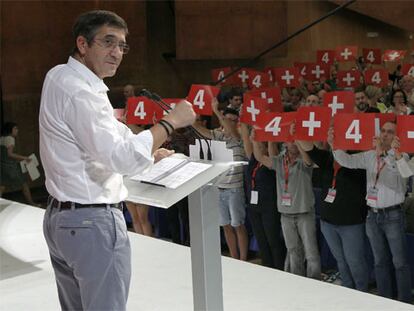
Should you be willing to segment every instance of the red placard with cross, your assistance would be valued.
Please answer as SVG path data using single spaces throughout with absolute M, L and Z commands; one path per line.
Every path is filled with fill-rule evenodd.
M 349 70 L 345 71 L 338 71 L 337 73 L 338 87 L 343 88 L 355 88 L 359 86 L 360 85 L 360 81 L 361 75 L 359 71 L 353 70 Z
M 375 135 L 375 115 L 368 113 L 347 113 L 343 114 L 338 114 L 334 116 L 334 134 L 333 149 L 352 150 L 369 150 L 373 148 L 373 138 Z
M 375 136 L 379 136 L 381 131 L 382 126 L 387 122 L 394 122 L 396 121 L 396 117 L 394 113 L 375 113 Z
M 150 100 L 146 97 L 140 97 L 132 97 L 128 98 L 127 102 L 127 106 L 126 123 L 129 124 L 135 124 L 142 125 L 153 124 L 154 119 L 155 115 L 155 104 Z
M 241 68 L 240 70 L 233 75 L 233 80 L 234 84 L 243 87 L 248 86 L 249 81 L 249 77 L 250 78 L 248 73 L 250 69 L 246 68 Z
M 229 73 L 231 72 L 231 67 L 225 67 L 223 68 L 218 68 L 211 70 L 211 76 L 212 80 L 214 83 L 220 80 L 224 77 Z M 229 77 L 220 82 L 218 85 L 231 85 L 233 76 Z
M 266 100 L 268 105 L 268 109 L 273 112 L 283 112 L 283 106 L 281 100 L 281 92 L 279 87 L 269 87 L 247 92 L 245 95 L 249 95 L 253 97 L 259 97 Z
M 212 115 L 212 104 L 211 106 L 212 101 L 218 94 L 220 90 L 218 87 L 211 86 L 209 85 L 205 85 L 193 84 L 187 97 L 187 100 L 193 104 L 193 108 L 196 113 L 200 115 Z
M 248 77 L 249 75 L 248 85 L 249 89 L 256 89 L 270 86 L 271 81 L 268 73 L 254 70 L 252 69 L 248 69 Z
M 386 62 L 392 62 L 399 61 L 403 59 L 406 53 L 406 51 L 404 50 L 386 50 L 384 51 L 383 60 Z
M 414 152 L 414 116 L 412 115 L 406 115 L 404 116 L 397 116 L 397 135 L 400 140 L 400 151 L 412 153 Z
M 368 69 L 364 72 L 364 76 L 365 84 L 368 85 L 372 85 L 380 87 L 386 87 L 388 84 L 389 78 L 388 71 L 385 69 Z
M 356 59 L 357 55 L 358 47 L 356 46 L 339 46 L 337 47 L 336 48 L 336 55 L 335 57 L 338 62 L 344 62 L 353 61 Z
M 381 49 L 377 48 L 364 48 L 362 49 L 363 53 L 362 54 L 364 59 L 366 63 L 375 64 L 381 64 L 382 62 L 381 53 Z
M 264 119 L 264 127 L 260 129 L 255 129 L 255 141 L 273 141 L 284 142 L 293 141 L 293 137 L 290 133 L 290 128 L 291 124 L 295 121 L 296 112 L 280 113 L 268 112 Z
M 404 75 L 408 75 L 414 77 L 414 64 L 403 64 L 402 66 L 401 73 Z
M 240 122 L 261 127 L 264 125 L 264 118 L 269 108 L 266 99 L 261 98 L 252 96 L 247 93 L 244 95 L 244 99 L 240 115 Z
M 296 115 L 296 130 L 295 139 L 309 141 L 326 141 L 327 137 L 327 133 L 329 128 L 331 116 L 331 110 L 326 107 L 300 107 Z
M 314 63 L 316 64 L 311 64 L 308 68 L 308 80 L 313 81 L 319 81 L 324 78 L 329 78 L 330 74 L 330 66 L 322 63 Z
M 289 67 L 291 68 L 273 68 L 273 76 L 279 87 L 283 88 L 286 87 L 298 87 L 300 84 L 299 80 L 300 74 L 298 69 L 294 67 Z
M 334 63 L 336 52 L 335 50 L 318 50 L 317 52 L 316 63 L 318 63 L 327 65 L 331 65 Z
M 298 69 L 300 74 L 304 79 L 309 80 L 309 75 L 310 73 L 309 68 L 315 63 L 307 62 L 294 62 L 294 67 Z
M 162 100 L 172 109 L 174 109 L 178 103 L 182 102 L 185 99 L 179 98 L 166 98 Z M 156 120 L 158 121 L 166 115 L 169 114 L 157 105 L 155 105 L 155 112 Z
M 329 92 L 324 95 L 323 102 L 323 106 L 328 107 L 331 111 L 331 117 L 338 113 L 352 113 L 354 109 L 355 101 L 355 93 L 350 91 L 335 91 L 333 92 Z

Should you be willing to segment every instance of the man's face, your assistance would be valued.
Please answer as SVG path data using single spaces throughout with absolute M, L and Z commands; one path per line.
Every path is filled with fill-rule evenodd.
M 287 142 L 286 145 L 287 150 L 290 155 L 295 156 L 299 155 L 299 151 L 297 145 L 295 143 L 291 142 Z
M 401 87 L 406 93 L 410 93 L 413 90 L 414 86 L 414 78 L 410 76 L 404 76 L 401 80 Z
M 233 97 L 229 99 L 229 104 L 233 107 L 238 109 L 241 106 L 242 102 L 242 97 L 240 96 L 233 96 Z
M 124 87 L 123 92 L 125 99 L 127 99 L 131 97 L 135 97 L 134 90 L 133 86 L 129 85 L 128 85 Z
M 390 148 L 395 135 L 396 126 L 394 123 L 386 122 L 381 129 L 380 138 L 381 143 L 383 148 Z
M 81 58 L 86 66 L 97 75 L 101 79 L 114 76 L 118 67 L 122 60 L 123 54 L 119 47 L 119 43 L 126 43 L 124 30 L 107 26 L 102 26 L 97 32 L 94 38 L 90 44 L 87 44 L 81 52 Z M 108 40 L 112 40 L 118 44 L 114 47 L 105 47 L 105 43 Z
M 310 107 L 315 106 L 319 106 L 319 100 L 318 96 L 314 95 L 309 95 L 306 99 L 306 106 Z
M 359 92 L 355 93 L 355 107 L 356 107 L 358 111 L 362 112 L 368 109 L 369 105 L 368 99 L 364 92 Z

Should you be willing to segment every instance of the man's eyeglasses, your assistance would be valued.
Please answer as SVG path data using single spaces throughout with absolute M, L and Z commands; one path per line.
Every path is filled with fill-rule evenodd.
M 114 49 L 118 46 L 120 50 L 123 54 L 127 54 L 128 53 L 130 49 L 129 45 L 124 42 L 120 42 L 114 38 L 107 38 L 99 39 L 101 38 L 96 38 L 92 41 L 96 41 L 95 42 L 102 47 L 113 50 Z

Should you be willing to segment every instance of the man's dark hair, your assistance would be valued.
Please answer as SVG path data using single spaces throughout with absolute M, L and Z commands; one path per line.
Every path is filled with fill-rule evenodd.
M 78 51 L 76 44 L 76 40 L 79 36 L 83 36 L 87 41 L 89 45 L 92 42 L 99 28 L 103 26 L 108 26 L 124 30 L 126 35 L 128 34 L 128 30 L 126 22 L 119 16 L 113 12 L 109 11 L 101 10 L 95 10 L 93 11 L 85 12 L 78 17 L 73 27 L 72 31 L 75 41 L 75 46 L 73 50 L 73 54 Z
M 237 87 L 234 87 L 230 89 L 227 96 L 228 99 L 232 99 L 233 97 L 238 96 L 243 97 L 243 93 L 242 89 L 241 89 Z
M 356 93 L 363 92 L 366 96 L 365 91 L 365 86 L 361 85 L 363 86 L 359 86 L 355 88 L 354 93 Z
M 223 115 L 231 114 L 234 115 L 239 116 L 239 115 L 238 111 L 230 107 L 227 107 L 223 109 Z
M 8 122 L 4 123 L 4 124 L 1 130 L 2 137 L 3 136 L 7 136 L 11 134 L 14 127 L 18 125 L 17 124 L 13 122 Z

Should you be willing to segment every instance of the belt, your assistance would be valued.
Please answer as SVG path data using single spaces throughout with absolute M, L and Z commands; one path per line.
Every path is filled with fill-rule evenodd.
M 61 210 L 68 209 L 72 209 L 73 206 L 75 208 L 73 209 L 88 208 L 107 208 L 107 207 L 119 209 L 119 210 L 123 211 L 123 202 L 118 203 L 106 204 L 83 204 L 67 201 L 65 202 L 61 202 L 53 198 L 52 204 L 52 208 L 60 208 Z
M 370 207 L 370 210 L 374 213 L 384 213 L 395 210 L 401 210 L 402 206 L 399 204 L 400 205 L 396 205 L 384 208 L 378 208 Z

